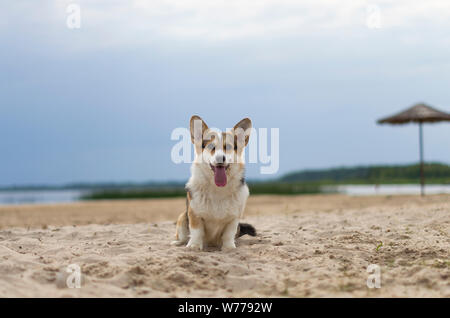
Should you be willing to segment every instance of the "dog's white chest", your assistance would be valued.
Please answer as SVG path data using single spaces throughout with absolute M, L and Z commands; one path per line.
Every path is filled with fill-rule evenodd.
M 245 207 L 246 202 L 249 193 L 247 185 L 243 185 L 233 191 L 196 191 L 192 194 L 191 207 L 197 215 L 205 219 L 218 220 L 225 220 L 240 217 Z

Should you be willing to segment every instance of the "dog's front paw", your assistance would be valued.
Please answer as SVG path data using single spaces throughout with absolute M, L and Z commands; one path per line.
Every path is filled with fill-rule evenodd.
M 236 249 L 236 246 L 234 242 L 230 242 L 226 243 L 223 243 L 221 250 L 224 251 L 230 251 Z
M 175 246 L 180 246 L 186 243 L 187 242 L 185 242 L 178 240 L 174 240 L 176 241 L 172 241 L 170 244 L 170 245 Z
M 203 242 L 195 241 L 190 240 L 187 245 L 187 248 L 194 250 L 198 250 L 199 251 L 203 250 Z

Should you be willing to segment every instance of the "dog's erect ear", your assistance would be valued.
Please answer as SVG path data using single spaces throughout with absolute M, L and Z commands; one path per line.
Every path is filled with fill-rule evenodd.
M 251 120 L 248 118 L 244 118 L 234 126 L 235 142 L 235 147 L 243 143 L 243 147 L 247 146 L 249 139 L 251 131 L 252 125 Z
M 198 143 L 201 145 L 203 141 L 203 137 L 205 132 L 208 128 L 206 124 L 199 116 L 195 115 L 191 117 L 190 122 L 190 126 L 191 140 L 194 145 Z

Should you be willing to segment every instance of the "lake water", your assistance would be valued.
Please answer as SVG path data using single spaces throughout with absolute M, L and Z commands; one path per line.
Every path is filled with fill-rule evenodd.
M 357 196 L 364 195 L 397 195 L 420 194 L 420 185 L 406 184 L 397 185 L 393 184 L 387 185 L 347 185 L 331 186 L 326 188 L 329 190 L 334 190 L 340 193 Z M 425 194 L 450 194 L 450 185 L 425 185 Z
M 86 190 L 43 190 L 15 191 L 0 191 L 0 205 L 30 204 L 49 203 L 65 203 L 78 201 L 81 196 L 89 192 Z M 381 185 L 377 186 L 373 185 L 350 185 L 328 186 L 323 190 L 330 192 L 336 192 L 353 196 L 368 195 L 391 195 L 420 194 L 420 185 L 406 185 Z M 427 185 L 425 188 L 425 194 L 450 194 L 450 185 Z
M 25 204 L 52 203 L 58 203 L 71 202 L 78 201 L 81 196 L 87 192 L 86 190 L 15 190 L 11 191 L 0 191 L 0 204 L 4 205 Z

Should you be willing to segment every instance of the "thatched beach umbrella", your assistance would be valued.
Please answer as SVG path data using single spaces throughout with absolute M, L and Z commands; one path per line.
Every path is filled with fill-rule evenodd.
M 450 114 L 437 110 L 423 103 L 419 103 L 399 113 L 392 116 L 380 119 L 378 122 L 380 124 L 388 123 L 389 124 L 404 124 L 412 122 L 419 124 L 419 133 L 420 155 L 420 167 L 421 189 L 421 195 L 424 196 L 424 173 L 423 150 L 423 140 L 422 123 L 433 123 L 443 121 L 450 121 Z

